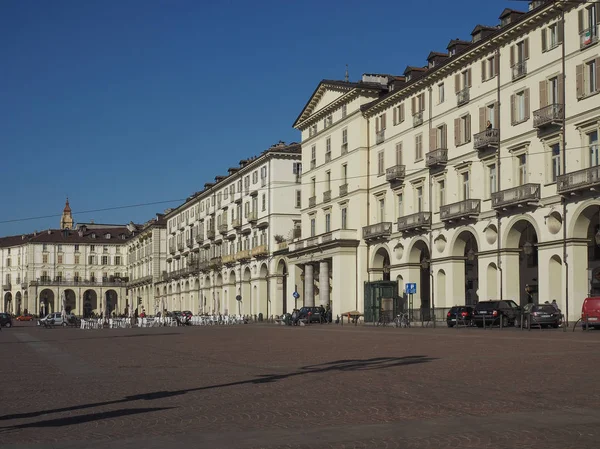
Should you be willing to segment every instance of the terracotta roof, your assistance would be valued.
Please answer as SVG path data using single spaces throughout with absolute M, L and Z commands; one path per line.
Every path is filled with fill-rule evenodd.
M 92 244 L 123 244 L 134 235 L 125 226 L 117 228 L 113 227 L 104 229 L 100 228 L 90 229 L 85 230 L 80 237 L 80 231 L 74 230 L 68 230 L 52 229 L 32 234 L 9 236 L 0 238 L 0 247 L 7 247 L 16 246 L 28 243 L 56 243 L 75 244 L 79 243 Z M 110 233 L 110 238 L 104 237 Z M 121 238 L 124 234 L 125 239 Z M 91 237 L 95 234 L 95 238 Z

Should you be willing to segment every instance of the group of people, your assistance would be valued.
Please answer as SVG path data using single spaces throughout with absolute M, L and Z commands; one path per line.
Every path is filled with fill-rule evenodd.
M 332 312 L 329 304 L 325 307 L 321 305 L 315 308 L 311 308 L 293 309 L 291 316 L 291 324 L 295 326 L 299 325 L 301 321 L 306 320 L 309 322 L 313 321 L 313 315 L 318 314 L 320 324 L 321 323 L 332 323 Z

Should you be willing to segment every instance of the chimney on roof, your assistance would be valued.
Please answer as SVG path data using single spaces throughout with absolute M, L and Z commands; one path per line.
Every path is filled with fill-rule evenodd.
M 25 240 L 25 235 L 22 235 L 22 240 Z
M 90 224 L 94 224 L 94 219 L 91 219 L 90 222 Z
M 50 235 L 52 233 L 50 228 L 49 230 L 48 228 L 47 233 L 48 234 Z

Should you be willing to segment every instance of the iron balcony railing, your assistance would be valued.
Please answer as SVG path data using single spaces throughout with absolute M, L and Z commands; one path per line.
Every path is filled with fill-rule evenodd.
M 194 239 L 190 238 L 187 238 L 186 241 L 186 245 L 191 248 L 192 247 L 194 246 Z
M 325 155 L 325 161 L 326 163 L 331 161 L 331 152 L 326 152 Z
M 179 251 L 183 251 L 184 247 L 184 242 L 182 241 L 177 243 L 177 248 Z
M 206 233 L 208 239 L 214 239 L 215 237 L 215 229 L 208 229 Z
M 415 127 L 420 126 L 423 122 L 423 112 L 418 112 L 413 115 L 413 127 Z
M 497 192 L 492 194 L 492 206 L 494 209 L 498 209 L 516 206 L 521 206 L 530 203 L 538 201 L 540 197 L 540 184 L 530 183 Z
M 129 277 L 124 277 L 120 278 L 110 278 L 99 280 L 97 278 L 89 279 L 72 280 L 70 281 L 62 279 L 41 279 L 30 282 L 30 286 L 47 286 L 51 285 L 70 286 L 103 286 L 126 287 L 129 281 Z
M 196 234 L 195 239 L 197 243 L 202 243 L 204 240 L 204 230 L 202 229 L 200 229 L 198 234 Z
M 170 254 L 174 254 L 176 252 L 176 248 L 174 244 L 170 244 L 172 245 L 169 245 L 169 250 Z
M 584 48 L 598 41 L 598 30 L 596 26 L 583 30 L 580 34 L 580 48 Z
M 339 196 L 342 197 L 348 194 L 348 185 L 347 183 L 339 186 Z
M 228 228 L 227 224 L 222 224 L 218 225 L 218 230 L 220 234 L 226 234 L 228 232 Z
M 561 124 L 562 120 L 564 116 L 564 105 L 560 104 L 554 103 L 533 112 L 533 126 L 536 128 L 554 124 Z
M 515 80 L 523 77 L 526 76 L 527 72 L 527 62 L 525 61 L 520 61 L 522 62 L 517 62 L 512 68 L 512 80 Z
M 235 255 L 236 260 L 239 261 L 246 260 L 250 259 L 251 255 L 251 254 L 250 250 L 240 250 L 242 251 L 238 251 Z
M 6 283 L 4 284 L 3 285 L 3 290 L 7 291 L 12 289 L 12 284 L 10 283 Z
M 448 150 L 443 148 L 438 148 L 440 149 L 433 150 L 426 153 L 426 167 L 446 166 L 448 159 Z
M 420 229 L 424 228 L 428 228 L 431 224 L 431 212 L 420 212 L 405 216 L 399 218 L 397 223 L 398 227 L 398 231 L 407 231 Z
M 242 225 L 242 223 L 240 219 L 238 218 L 232 220 L 232 227 L 236 229 L 241 227 Z
M 376 132 L 376 144 L 380 144 L 384 142 L 385 140 L 385 129 L 381 130 Z
M 600 185 L 600 166 L 595 166 L 589 168 L 573 172 L 558 176 L 557 181 L 557 192 L 560 194 L 565 194 L 585 190 L 589 190 Z
M 235 262 L 236 261 L 235 254 L 230 254 L 228 255 L 224 255 L 222 256 L 222 260 L 223 264 L 231 264 Z
M 371 225 L 363 227 L 363 239 L 365 240 L 382 239 L 391 237 L 392 227 L 392 222 L 382 222 Z
M 341 146 L 341 154 L 343 155 L 348 153 L 348 145 L 347 143 L 343 143 Z
M 386 181 L 391 182 L 400 182 L 404 180 L 405 176 L 405 166 L 403 165 L 396 165 L 386 169 Z
M 474 149 L 479 150 L 486 149 L 492 147 L 497 147 L 499 144 L 499 129 L 495 128 L 491 128 L 481 132 L 474 135 Z
M 329 202 L 331 199 L 331 190 L 330 190 L 323 192 L 323 202 Z
M 311 196 L 313 197 L 309 197 L 309 207 L 314 207 L 316 204 L 316 196 Z
M 251 251 L 252 258 L 253 257 L 259 257 L 264 256 L 268 254 L 268 247 L 265 243 L 265 245 L 261 245 L 254 247 Z
M 258 215 L 256 210 L 253 210 L 248 212 L 247 221 L 250 222 L 254 222 L 258 220 Z
M 462 201 L 446 205 L 440 207 L 440 220 L 444 221 L 448 221 L 471 218 L 478 216 L 480 212 L 481 201 L 478 199 L 468 199 Z
M 470 100 L 470 90 L 467 86 L 457 93 L 457 105 L 460 106 L 465 104 L 469 102 Z

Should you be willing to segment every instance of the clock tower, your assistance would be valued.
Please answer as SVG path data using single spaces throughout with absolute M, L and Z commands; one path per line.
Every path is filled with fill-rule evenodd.
M 61 219 L 60 225 L 60 229 L 73 229 L 73 220 L 69 203 L 68 197 L 67 196 L 66 202 Z

